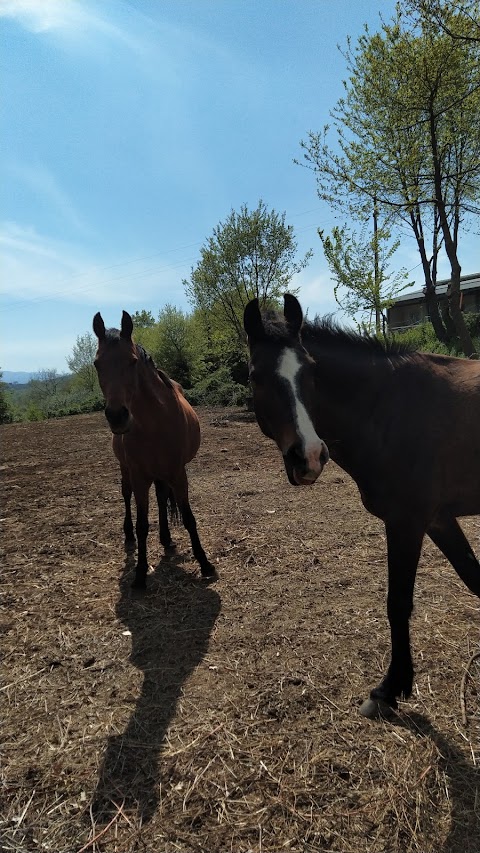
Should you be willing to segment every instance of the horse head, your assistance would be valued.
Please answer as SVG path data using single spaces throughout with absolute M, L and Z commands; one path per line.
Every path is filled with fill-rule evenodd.
M 315 391 L 314 364 L 301 342 L 301 331 L 303 316 L 300 304 L 294 296 L 286 294 L 284 298 L 284 318 L 262 316 L 257 298 L 248 303 L 244 313 L 244 327 L 247 334 L 250 354 L 250 379 L 252 387 L 256 418 L 263 433 L 276 442 L 283 456 L 287 476 L 292 485 L 310 485 L 315 482 L 329 458 L 328 448 L 323 440 L 317 435 L 313 420 Z
M 138 362 L 138 356 L 135 345 L 132 339 L 133 325 L 132 318 L 127 312 L 123 311 L 120 331 L 116 329 L 106 329 L 102 318 L 99 312 L 93 318 L 93 329 L 98 339 L 98 348 L 94 363 L 98 376 L 100 386 L 105 399 L 105 415 L 113 434 L 122 434 L 128 432 L 131 425 L 131 402 L 136 386 L 136 370 Z

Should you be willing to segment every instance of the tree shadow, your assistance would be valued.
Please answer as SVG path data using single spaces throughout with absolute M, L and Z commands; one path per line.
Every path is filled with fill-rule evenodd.
M 130 631 L 132 639 L 131 663 L 144 672 L 143 687 L 125 731 L 109 737 L 91 807 L 92 817 L 101 822 L 108 820 L 116 811 L 115 803 L 123 804 L 123 808 L 137 813 L 144 823 L 151 819 L 158 805 L 160 782 L 159 758 L 166 733 L 174 715 L 185 681 L 202 660 L 208 649 L 210 635 L 221 608 L 221 597 L 204 581 L 181 568 L 182 557 L 163 558 L 147 581 L 147 592 L 139 593 L 132 590 L 134 555 L 128 553 L 120 582 L 120 596 L 116 608 L 116 615 Z
M 408 729 L 417 737 L 428 738 L 434 743 L 440 754 L 440 765 L 448 778 L 449 786 L 448 792 L 451 802 L 451 820 L 449 834 L 439 853 L 477 853 L 480 849 L 480 768 L 469 762 L 458 748 L 435 728 L 425 715 L 415 712 L 409 712 L 391 718 L 394 725 Z

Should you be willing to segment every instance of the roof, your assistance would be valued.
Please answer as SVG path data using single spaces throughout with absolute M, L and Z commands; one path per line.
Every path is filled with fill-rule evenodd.
M 470 290 L 480 289 L 480 273 L 469 275 L 461 278 L 460 290 L 464 292 Z M 402 302 L 410 303 L 411 302 L 424 301 L 425 297 L 425 293 L 423 289 L 415 292 L 408 291 L 396 298 L 392 306 Z M 438 296 L 446 295 L 448 286 L 450 283 L 450 279 L 437 282 L 436 288 L 436 292 Z

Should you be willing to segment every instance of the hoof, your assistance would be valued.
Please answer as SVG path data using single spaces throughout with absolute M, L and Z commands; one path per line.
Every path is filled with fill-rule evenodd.
M 176 553 L 176 545 L 173 543 L 169 544 L 171 545 L 165 546 L 164 547 L 164 555 L 167 556 L 174 556 Z
M 136 542 L 135 538 L 131 539 L 125 539 L 124 544 L 124 548 L 125 552 L 130 553 L 135 551 L 136 546 Z
M 370 697 L 364 701 L 360 707 L 359 711 L 362 716 L 369 719 L 388 719 L 395 715 L 395 710 L 391 705 L 380 699 L 373 699 Z
M 131 585 L 132 590 L 133 589 L 140 590 L 146 590 L 146 579 L 144 578 L 135 578 Z
M 217 572 L 215 568 L 211 563 L 207 562 L 206 564 L 201 566 L 201 570 L 202 578 L 207 579 L 215 579 L 218 577 Z

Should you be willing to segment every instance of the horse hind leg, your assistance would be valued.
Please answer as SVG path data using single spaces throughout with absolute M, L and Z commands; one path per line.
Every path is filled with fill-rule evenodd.
M 188 482 L 185 470 L 179 481 L 175 484 L 174 491 L 175 498 L 178 504 L 183 523 L 190 536 L 193 554 L 200 566 L 202 576 L 206 578 L 211 578 L 216 577 L 216 569 L 209 561 L 202 546 L 198 535 L 196 521 L 189 502 L 188 491 Z
M 456 518 L 452 517 L 443 517 L 434 522 L 427 530 L 428 535 L 449 561 L 461 579 L 472 593 L 480 597 L 480 564 L 473 551 Z
M 169 522 L 169 512 L 171 521 L 176 522 L 178 515 L 175 498 L 171 489 L 166 483 L 160 480 L 155 480 L 155 488 L 157 500 L 159 517 L 159 534 L 160 542 L 163 547 L 166 554 L 173 552 L 175 549 L 175 545 L 171 537 Z

